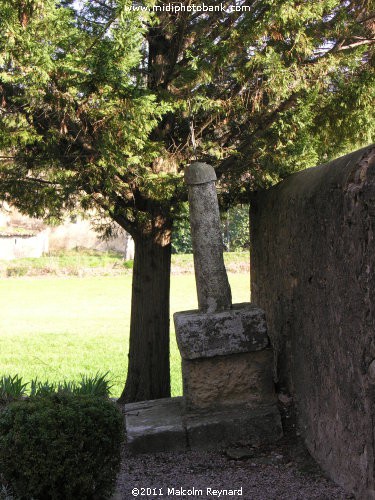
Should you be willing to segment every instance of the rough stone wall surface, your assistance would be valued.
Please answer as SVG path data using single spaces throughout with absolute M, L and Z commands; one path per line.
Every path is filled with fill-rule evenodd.
M 300 429 L 311 453 L 334 480 L 361 499 L 375 498 L 374 470 L 375 374 L 375 216 L 375 144 L 331 162 L 293 175 L 267 192 L 259 193 L 252 204 L 251 215 L 252 247 L 251 252 L 252 300 L 266 312 L 268 328 L 275 354 L 275 376 L 280 388 L 293 394 L 296 405 Z
M 262 403 L 271 403 L 275 401 L 272 379 L 270 375 L 272 368 L 272 349 L 265 349 L 260 351 L 202 359 L 182 360 L 183 385 L 187 406 L 191 408 L 220 407 L 230 406 L 236 404 L 245 404 L 249 407 L 255 407 Z

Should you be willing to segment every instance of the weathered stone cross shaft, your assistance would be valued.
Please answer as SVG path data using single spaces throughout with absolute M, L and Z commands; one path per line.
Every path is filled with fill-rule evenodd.
M 216 178 L 215 170 L 210 165 L 203 163 L 193 163 L 185 169 L 185 181 L 188 186 L 188 193 L 191 233 L 193 249 L 195 272 L 199 311 L 210 313 L 230 308 L 232 304 L 231 291 L 223 259 L 223 248 L 218 201 L 215 184 Z
M 182 358 L 183 388 L 187 411 L 227 407 L 231 405 L 269 403 L 274 400 L 272 374 L 272 351 L 267 348 L 269 344 L 264 311 L 250 303 L 232 305 L 231 292 L 223 258 L 223 246 L 218 202 L 215 183 L 216 177 L 214 169 L 209 165 L 197 162 L 186 168 L 185 181 L 188 187 L 190 219 L 196 282 L 199 310 L 175 313 L 174 318 L 177 340 Z
M 174 315 L 177 340 L 182 359 L 183 388 L 184 398 L 172 398 L 129 404 L 125 406 L 128 445 L 133 452 L 143 452 L 173 450 L 184 448 L 218 448 L 237 443 L 273 442 L 282 435 L 280 418 L 275 401 L 272 376 L 272 352 L 269 345 L 264 311 L 250 303 L 232 305 L 231 292 L 224 264 L 219 210 L 215 184 L 216 176 L 213 167 L 203 163 L 194 163 L 187 168 L 185 176 L 189 191 L 190 215 L 196 281 L 199 310 L 179 312 Z

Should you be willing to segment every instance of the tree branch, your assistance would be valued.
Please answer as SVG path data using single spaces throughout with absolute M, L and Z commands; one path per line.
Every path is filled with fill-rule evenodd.
M 338 48 L 337 47 L 337 51 L 347 50 L 353 48 L 363 45 L 367 45 L 365 44 L 371 45 L 375 43 L 375 39 L 365 39 L 357 42 L 354 42 L 348 45 L 342 46 Z

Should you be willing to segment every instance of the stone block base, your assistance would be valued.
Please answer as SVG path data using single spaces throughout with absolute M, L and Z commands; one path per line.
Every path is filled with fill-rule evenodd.
M 166 451 L 173 451 L 186 449 L 187 445 L 186 431 L 182 419 L 182 415 L 183 397 L 167 398 L 127 404 L 125 406 L 125 417 L 128 445 L 132 452 L 136 453 Z
M 269 343 L 264 311 L 251 303 L 233 304 L 232 309 L 211 313 L 203 313 L 197 310 L 174 313 L 174 320 L 177 342 L 182 358 L 189 359 L 205 358 L 261 350 L 267 347 Z
M 229 406 L 240 404 L 245 404 L 249 406 L 273 402 L 275 397 L 272 376 L 272 369 L 273 357 L 271 349 L 259 351 L 191 360 L 182 359 L 183 391 L 188 409 Z
M 229 407 L 224 410 L 216 411 L 208 410 L 191 413 L 185 413 L 184 398 L 168 398 L 129 404 L 125 405 L 127 439 L 130 450 L 134 453 L 170 451 L 189 449 L 209 449 L 222 448 L 239 443 L 244 444 L 269 443 L 277 441 L 282 435 L 280 416 L 276 404 L 267 404 L 259 405 L 255 408 L 250 408 L 245 405 Z
M 279 411 L 276 404 L 265 404 L 250 408 L 242 405 L 216 411 L 215 412 L 208 410 L 194 414 L 192 413 L 186 415 L 185 422 L 189 447 L 193 449 L 223 448 L 229 445 L 243 444 L 250 445 L 262 443 L 272 443 L 277 441 L 283 435 Z

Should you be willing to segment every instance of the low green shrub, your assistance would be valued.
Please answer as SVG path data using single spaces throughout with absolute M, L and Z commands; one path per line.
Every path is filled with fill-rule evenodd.
M 108 376 L 108 372 L 102 374 L 98 371 L 95 376 L 82 375 L 79 383 L 75 387 L 74 392 L 78 394 L 88 395 L 100 397 L 108 397 L 111 389 L 113 386 L 109 384 Z
M 105 499 L 112 493 L 120 463 L 121 442 L 123 435 L 123 418 L 116 405 L 107 399 L 86 395 L 59 392 L 39 397 L 34 397 L 11 403 L 0 413 L 0 469 L 6 482 L 11 486 L 16 497 L 40 500 L 57 499 Z
M 6 269 L 6 276 L 9 277 L 21 277 L 26 276 L 27 272 L 28 271 L 26 267 L 20 266 L 11 266 Z
M 26 394 L 26 388 L 29 383 L 23 383 L 22 377 L 15 375 L 13 377 L 9 375 L 10 376 L 2 376 L 0 379 L 0 404 L 3 404 L 20 399 Z

